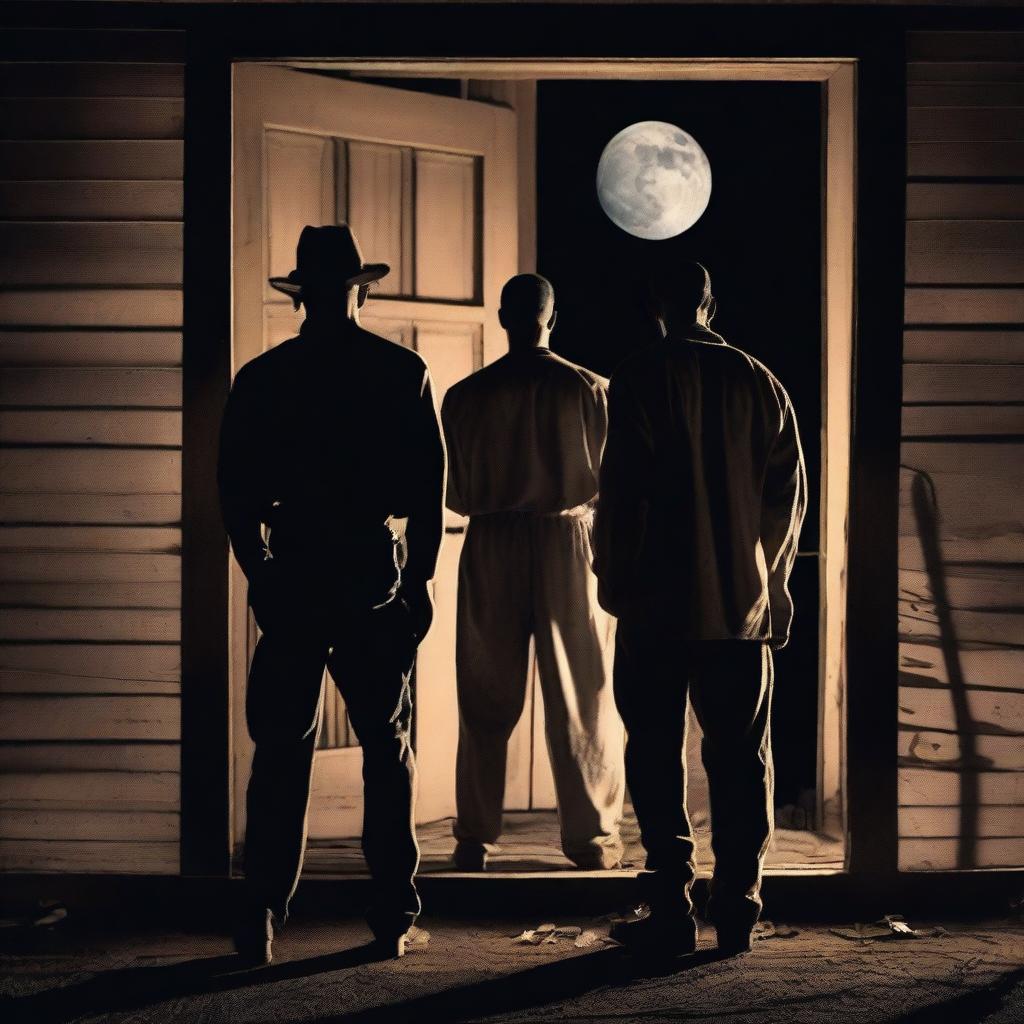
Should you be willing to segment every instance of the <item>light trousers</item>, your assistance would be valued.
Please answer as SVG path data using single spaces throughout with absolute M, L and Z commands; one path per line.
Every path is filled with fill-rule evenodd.
M 614 622 L 597 603 L 597 581 L 591 570 L 591 513 L 581 510 L 576 514 L 503 513 L 471 518 L 460 560 L 457 635 L 457 676 L 460 724 L 457 764 L 457 819 L 454 831 L 460 844 L 478 844 L 487 850 L 501 835 L 508 741 L 523 711 L 527 687 L 530 638 L 534 639 L 545 716 L 547 745 L 556 789 L 562 846 L 567 857 L 583 868 L 611 867 L 622 858 L 619 830 L 624 794 L 623 727 L 615 706 L 611 680 Z

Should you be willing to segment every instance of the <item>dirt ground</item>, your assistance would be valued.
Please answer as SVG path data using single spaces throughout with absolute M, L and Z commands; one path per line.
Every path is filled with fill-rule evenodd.
M 414 1021 L 418 1024 L 452 1021 L 543 1022 L 729 1022 L 733 1024 L 871 1024 L 896 1021 L 917 1024 L 1024 1023 L 1024 924 L 1007 922 L 943 923 L 947 933 L 931 937 L 854 941 L 834 935 L 826 925 L 791 925 L 797 934 L 760 939 L 751 955 L 716 959 L 713 929 L 703 928 L 698 954 L 658 967 L 638 965 L 620 948 L 600 942 L 578 949 L 571 937 L 536 945 L 516 942 L 513 936 L 542 923 L 528 920 L 460 921 L 423 919 L 421 923 L 431 937 L 400 961 L 369 963 L 364 946 L 369 936 L 361 922 L 325 923 L 293 920 L 275 943 L 275 962 L 265 969 L 237 971 L 225 935 L 77 933 L 70 924 L 5 935 L 1 956 L 0 1020 L 34 1023 L 112 1020 L 137 1024 L 260 1024 L 270 1022 Z M 608 925 L 580 919 L 545 922 L 606 932 Z

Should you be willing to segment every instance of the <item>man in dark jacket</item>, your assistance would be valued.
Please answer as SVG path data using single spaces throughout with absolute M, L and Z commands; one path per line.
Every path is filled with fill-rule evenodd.
M 376 886 L 369 922 L 384 955 L 399 955 L 420 907 L 414 880 L 419 854 L 413 822 L 415 768 L 411 746 L 411 674 L 416 648 L 431 624 L 432 604 L 429 591 L 442 535 L 445 455 L 429 372 L 419 355 L 361 329 L 358 316 L 370 282 L 389 272 L 385 264 L 365 265 L 348 225 L 304 228 L 298 244 L 297 270 L 270 282 L 307 308 L 300 335 L 262 354 L 238 371 L 224 414 L 218 474 L 223 514 L 234 552 L 249 582 L 249 600 L 262 633 L 250 669 L 245 713 L 255 749 L 247 798 L 246 875 L 247 905 L 236 930 L 236 948 L 250 961 L 269 962 L 274 921 L 282 925 L 301 870 L 313 755 L 321 714 L 321 686 L 325 665 L 339 688 L 361 744 L 364 762 L 364 853 Z
M 715 868 L 709 909 L 723 952 L 746 951 L 761 907 L 759 892 L 764 855 L 771 837 L 773 782 L 769 727 L 773 674 L 772 651 L 786 644 L 794 610 L 787 586 L 806 505 L 806 477 L 794 409 L 782 385 L 767 368 L 708 328 L 714 302 L 706 269 L 691 263 L 654 291 L 665 340 L 628 358 L 613 375 L 609 399 L 609 434 L 601 470 L 595 537 L 595 565 L 603 607 L 618 617 L 614 678 L 615 697 L 627 729 L 626 773 L 648 861 L 638 881 L 651 915 L 617 929 L 616 937 L 639 950 L 693 951 L 697 933 L 689 891 L 694 875 L 694 846 L 685 806 L 685 727 L 688 694 L 704 734 L 702 752 L 709 783 Z

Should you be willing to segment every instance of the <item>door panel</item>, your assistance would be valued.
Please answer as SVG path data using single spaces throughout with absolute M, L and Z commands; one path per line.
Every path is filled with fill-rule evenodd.
M 368 261 L 388 262 L 392 273 L 373 286 L 361 319 L 368 330 L 421 352 L 431 371 L 438 404 L 449 386 L 504 351 L 504 337 L 496 320 L 500 288 L 517 269 L 516 126 L 513 112 L 495 106 L 327 78 L 279 66 L 237 65 L 234 122 L 234 369 L 269 347 L 295 335 L 302 318 L 288 299 L 265 284 L 268 276 L 286 274 L 294 265 L 295 247 L 302 225 L 350 221 Z M 463 519 L 450 514 L 435 583 L 436 621 L 418 656 L 416 676 L 416 741 L 420 776 L 419 821 L 454 814 L 454 767 L 458 725 L 454 661 L 457 570 Z M 341 699 L 325 693 L 323 729 L 315 758 L 309 834 L 317 839 L 350 836 L 359 833 L 362 813 L 361 753 L 347 723 Z M 232 674 L 235 708 L 235 840 L 244 835 L 244 793 L 251 750 L 241 713 L 249 649 L 244 581 L 236 566 L 232 580 Z

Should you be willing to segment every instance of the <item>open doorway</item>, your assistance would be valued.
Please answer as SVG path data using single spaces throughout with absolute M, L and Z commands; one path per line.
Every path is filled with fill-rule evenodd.
M 399 269 L 372 295 L 363 320 L 369 329 L 422 353 L 439 392 L 504 352 L 504 339 L 496 320 L 498 290 L 512 273 L 536 268 L 554 282 L 560 314 L 553 349 L 605 375 L 644 338 L 645 318 L 632 307 L 644 265 L 643 246 L 602 217 L 591 182 L 601 148 L 621 127 L 638 120 L 667 120 L 696 135 L 713 163 L 713 200 L 701 221 L 673 243 L 680 255 L 709 263 L 722 311 L 715 327 L 773 368 L 792 394 L 802 425 L 813 495 L 794 580 L 798 616 L 790 649 L 778 659 L 774 737 L 779 779 L 779 826 L 767 870 L 838 870 L 844 863 L 842 781 L 844 571 L 852 324 L 853 68 L 847 63 L 660 62 L 655 64 L 513 65 L 506 63 L 318 62 L 315 66 L 239 65 L 235 71 L 234 368 L 297 331 L 299 317 L 266 286 L 266 277 L 287 271 L 302 224 L 351 220 L 369 258 Z M 421 775 L 418 817 L 424 871 L 450 870 L 457 715 L 454 656 L 456 573 L 464 524 L 450 512 L 434 591 L 438 617 L 417 662 L 415 740 Z M 571 870 L 560 851 L 554 789 L 544 743 L 543 709 L 533 667 L 525 711 L 509 746 L 504 851 L 489 862 L 494 871 Z M 360 873 L 361 755 L 334 688 L 328 684 L 314 776 L 307 872 Z M 244 838 L 244 795 L 250 751 L 242 712 L 246 666 L 255 639 L 236 567 L 231 608 L 234 760 L 234 842 Z M 709 867 L 706 790 L 693 720 L 688 745 L 691 805 L 702 868 Z M 625 867 L 642 866 L 635 822 L 627 807 Z

